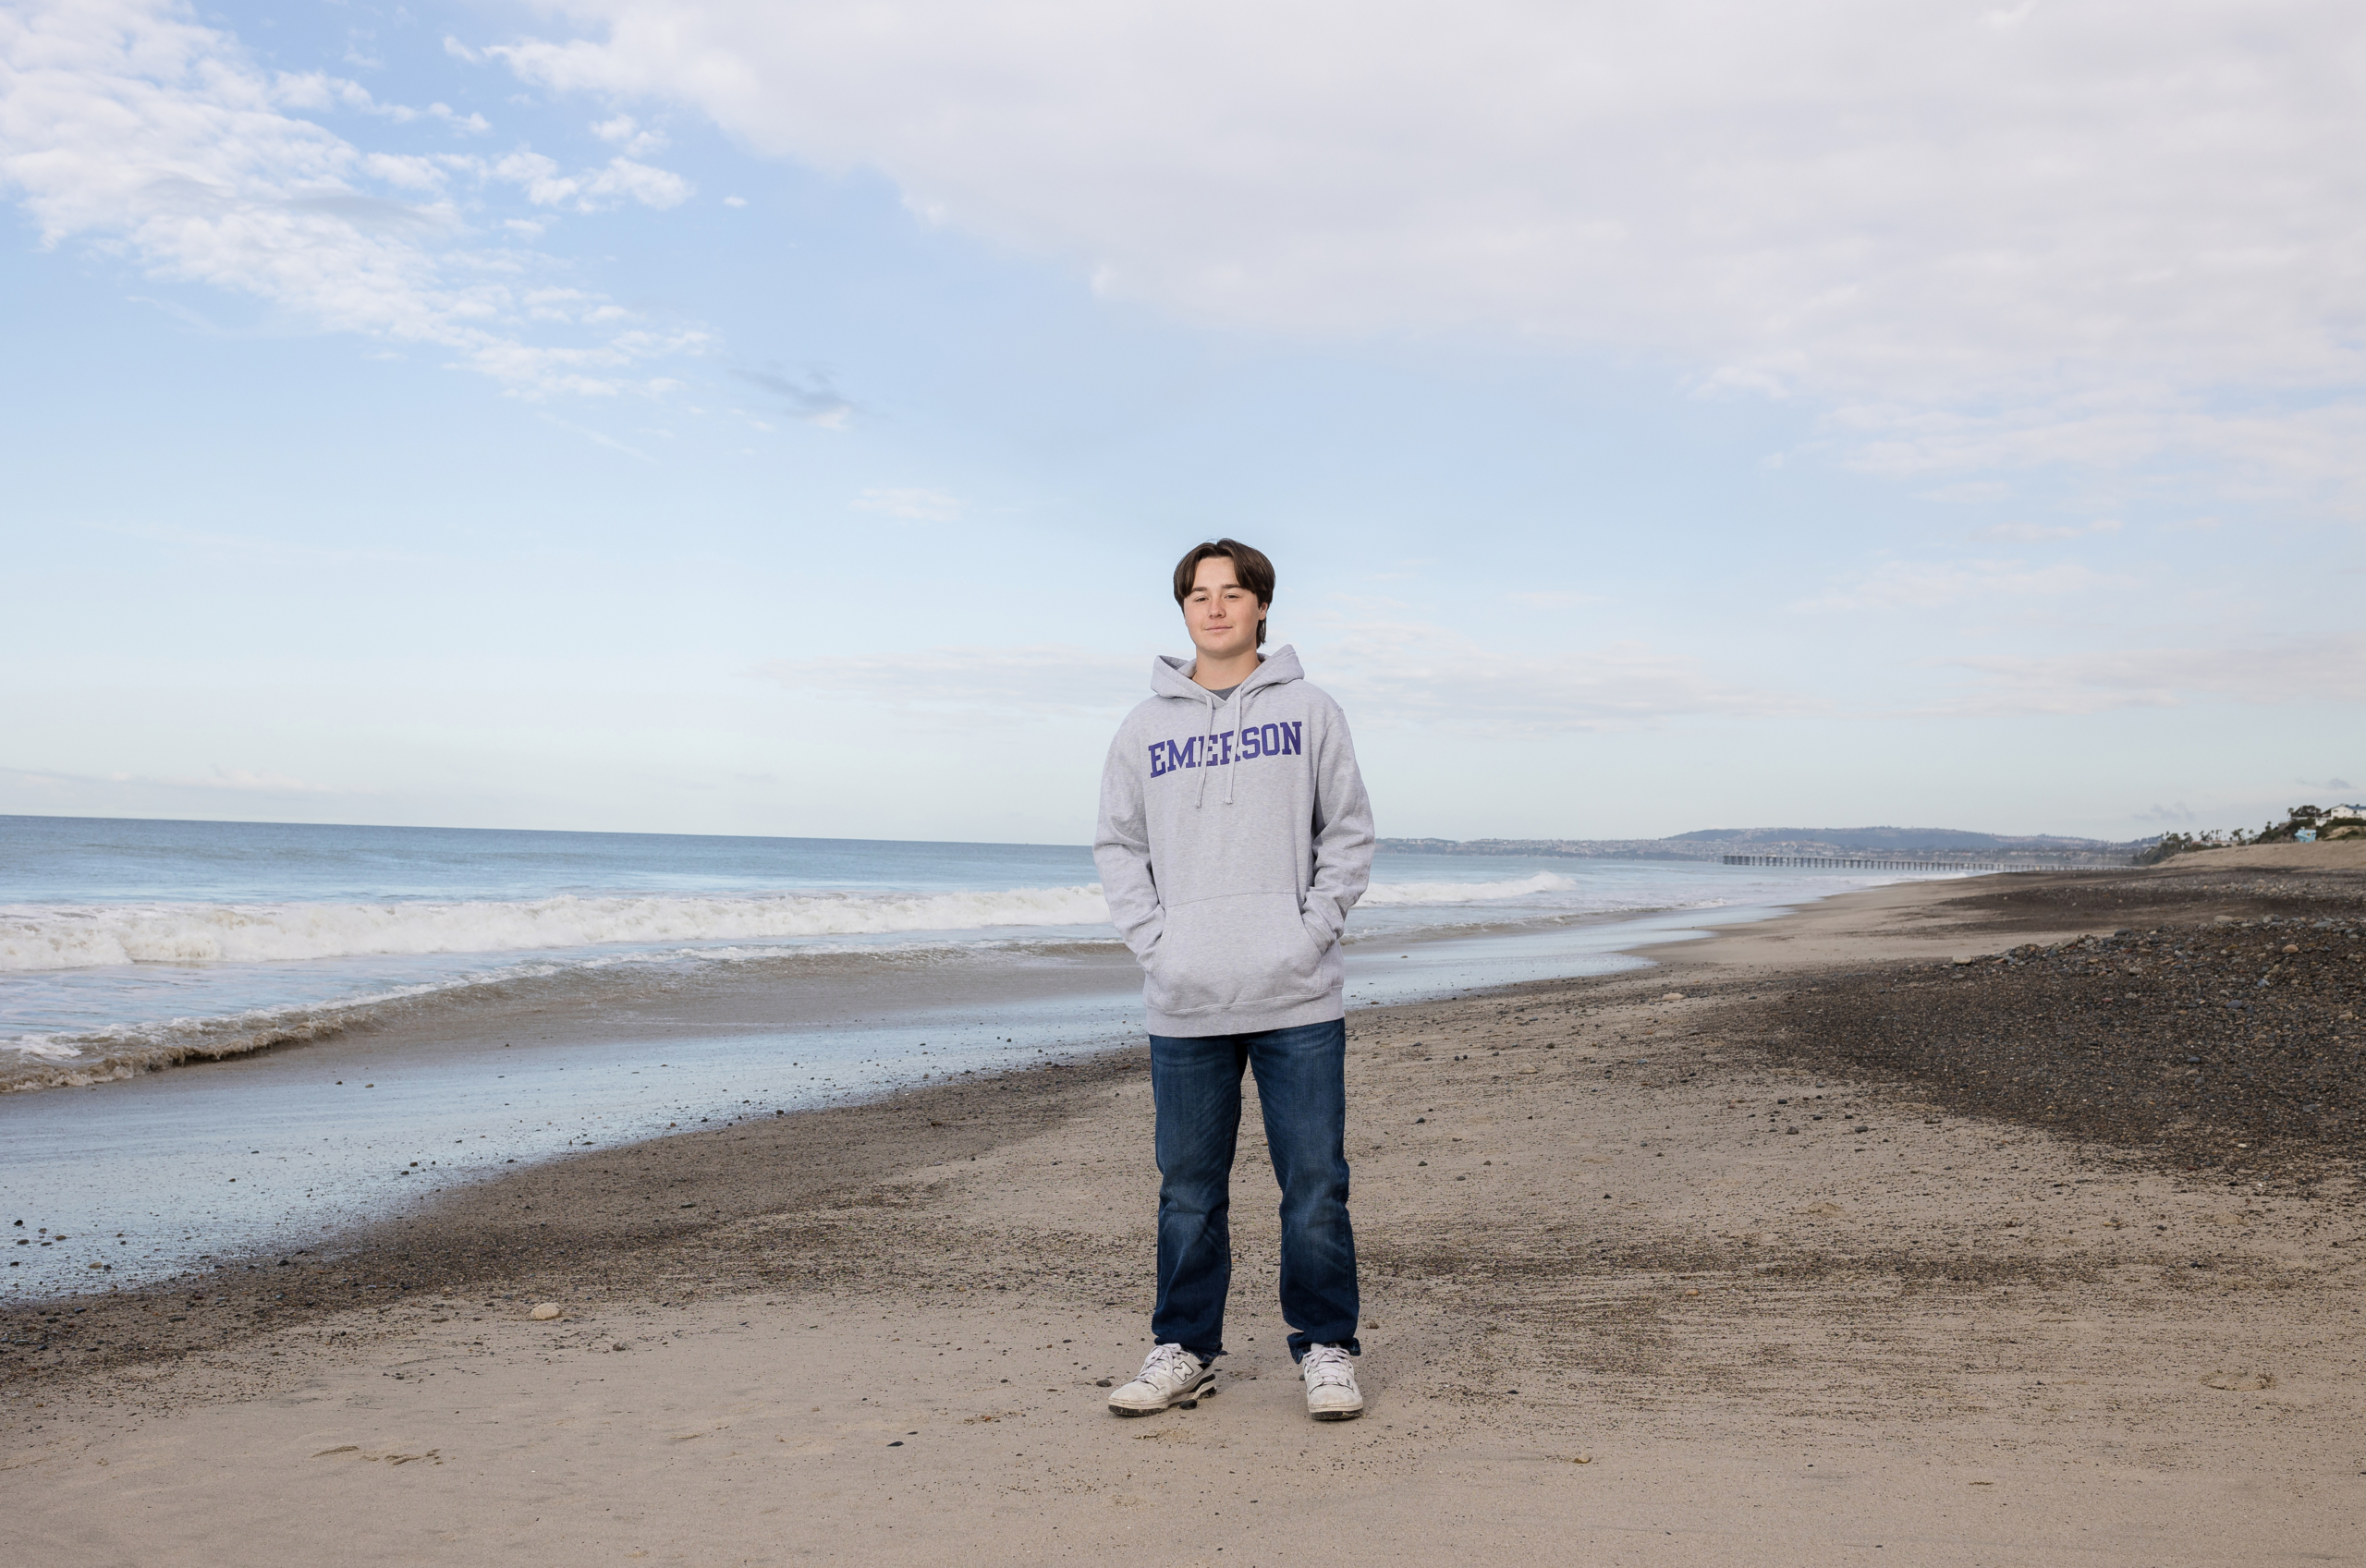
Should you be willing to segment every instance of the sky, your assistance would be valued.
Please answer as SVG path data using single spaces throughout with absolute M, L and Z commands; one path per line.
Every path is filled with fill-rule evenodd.
M 2247 825 L 2366 790 L 2366 9 L 2339 2 L 1437 1 L 587 0 L 544 5 L 0 0 L 0 812 L 1085 843 L 1107 738 L 1158 653 L 1189 651 L 1165 579 L 1191 542 L 1229 533 L 1276 561 L 1272 631 L 1347 708 L 1385 835 L 1636 838 L 1711 827 L 1897 824 L 2114 837 Z

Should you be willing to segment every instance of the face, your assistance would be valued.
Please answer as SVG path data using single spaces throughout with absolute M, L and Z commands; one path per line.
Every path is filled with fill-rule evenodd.
M 1196 568 L 1193 588 L 1185 600 L 1183 610 L 1187 627 L 1197 650 L 1213 659 L 1225 660 L 1254 650 L 1258 625 L 1267 608 L 1237 581 L 1237 567 L 1230 559 L 1219 556 L 1201 561 Z

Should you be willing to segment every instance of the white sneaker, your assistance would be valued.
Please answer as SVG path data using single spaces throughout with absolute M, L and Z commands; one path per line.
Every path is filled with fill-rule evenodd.
M 1300 1362 L 1300 1374 L 1305 1385 L 1309 1416 L 1317 1420 L 1345 1420 L 1360 1416 L 1365 1405 L 1356 1382 L 1353 1359 L 1348 1352 L 1335 1344 L 1309 1346 Z
M 1108 1403 L 1113 1413 L 1128 1416 L 1148 1415 L 1179 1404 L 1185 1408 L 1195 1408 L 1200 1399 L 1215 1393 L 1215 1369 L 1178 1343 L 1161 1343 L 1149 1355 L 1137 1379 L 1112 1391 Z

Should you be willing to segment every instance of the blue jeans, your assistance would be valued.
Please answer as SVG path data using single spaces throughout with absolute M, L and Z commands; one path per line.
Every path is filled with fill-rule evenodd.
M 1155 1156 L 1162 1177 L 1158 1220 L 1157 1298 L 1152 1327 L 1157 1343 L 1176 1343 L 1206 1358 L 1222 1354 L 1224 1316 L 1230 1281 L 1229 1184 L 1240 1117 L 1242 1068 L 1254 1072 L 1281 1202 L 1280 1302 L 1294 1361 L 1311 1344 L 1337 1344 L 1360 1355 L 1356 1332 L 1360 1306 L 1353 1240 L 1348 1209 L 1349 1173 L 1344 1151 L 1346 1025 L 1340 1021 L 1249 1034 L 1189 1038 L 1151 1036 L 1152 1071 L 1156 1111 Z

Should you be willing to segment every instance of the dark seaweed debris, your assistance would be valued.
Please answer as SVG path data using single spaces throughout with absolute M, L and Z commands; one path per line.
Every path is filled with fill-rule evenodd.
M 1759 1015 L 1771 1027 L 1762 1041 L 1775 1055 L 1909 1080 L 1949 1110 L 2027 1120 L 2069 1136 L 2129 1145 L 2159 1145 L 2186 1168 L 2218 1168 L 2263 1179 L 2307 1179 L 2329 1158 L 2357 1158 L 2366 1147 L 2366 917 L 2343 915 L 2201 923 L 2121 932 L 2041 948 L 2030 943 L 1967 964 L 1918 964 L 1802 986 Z

